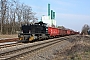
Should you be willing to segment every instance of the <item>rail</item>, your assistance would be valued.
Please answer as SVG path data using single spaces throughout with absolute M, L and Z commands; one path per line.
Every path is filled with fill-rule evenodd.
M 62 41 L 63 39 L 67 39 L 63 37 L 59 38 L 57 38 L 43 41 L 36 42 L 32 43 L 24 44 L 16 46 L 14 46 L 6 48 L 0 49 L 0 59 L 4 60 L 13 58 L 14 56 L 14 58 L 25 53 L 30 52 L 43 48 L 51 45 Z

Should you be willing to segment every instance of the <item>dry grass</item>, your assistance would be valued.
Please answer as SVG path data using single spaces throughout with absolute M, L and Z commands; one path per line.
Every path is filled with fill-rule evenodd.
M 63 52 L 61 52 L 57 54 L 55 59 L 52 60 L 90 60 L 90 37 L 89 36 L 85 36 L 83 37 L 78 37 L 76 41 L 72 42 L 76 44 L 70 48 L 72 49 L 68 49 Z M 79 38 L 80 38 L 80 39 L 79 40 Z
M 12 35 L 0 35 L 0 38 L 17 38 L 19 36 L 16 34 Z

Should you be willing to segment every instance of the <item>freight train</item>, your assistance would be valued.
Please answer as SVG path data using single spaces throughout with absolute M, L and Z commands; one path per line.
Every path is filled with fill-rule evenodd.
M 79 32 L 76 32 L 72 30 L 68 29 L 63 29 L 52 27 L 48 27 L 46 23 L 43 23 L 41 20 L 40 22 L 33 24 L 22 25 L 21 28 L 22 33 L 20 33 L 18 34 L 19 40 L 19 42 L 29 42 L 37 40 L 46 39 L 57 37 L 69 35 L 72 35 L 79 34 Z

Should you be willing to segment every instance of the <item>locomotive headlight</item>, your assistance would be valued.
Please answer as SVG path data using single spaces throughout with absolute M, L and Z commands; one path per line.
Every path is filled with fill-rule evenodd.
M 23 31 L 20 32 L 23 33 Z

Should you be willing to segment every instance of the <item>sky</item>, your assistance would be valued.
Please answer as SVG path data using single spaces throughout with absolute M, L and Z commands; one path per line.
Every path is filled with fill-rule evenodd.
M 33 12 L 37 13 L 36 14 L 36 17 L 40 20 L 42 15 L 48 15 L 48 2 L 50 5 L 50 9 L 51 9 L 56 12 L 56 18 L 55 18 L 57 26 L 64 26 L 64 27 L 72 29 L 76 31 L 81 31 L 82 28 L 84 24 L 88 24 L 90 27 L 90 0 L 20 0 L 18 1 L 32 7 Z

